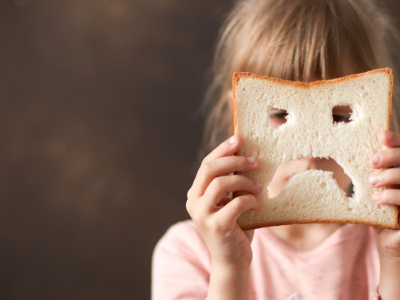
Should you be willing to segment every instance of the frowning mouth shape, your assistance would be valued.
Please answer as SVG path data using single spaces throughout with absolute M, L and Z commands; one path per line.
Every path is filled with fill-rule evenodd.
M 325 158 L 313 157 L 311 158 L 302 158 L 288 161 L 284 164 L 280 164 L 271 181 L 268 187 L 268 190 L 271 198 L 274 198 L 279 195 L 281 191 L 285 189 L 291 179 L 295 176 L 301 175 L 311 170 L 318 170 L 328 174 L 335 180 L 339 189 L 348 197 L 353 197 L 353 184 L 351 178 L 347 175 L 342 167 L 331 157 Z M 322 186 L 326 185 L 326 183 L 322 183 Z

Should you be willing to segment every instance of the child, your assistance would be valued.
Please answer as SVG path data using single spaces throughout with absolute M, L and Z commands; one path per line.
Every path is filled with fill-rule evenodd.
M 315 80 L 335 78 L 389 66 L 386 39 L 390 29 L 387 19 L 371 0 L 244 0 L 238 2 L 226 22 L 216 51 L 214 70 L 215 78 L 208 95 L 217 102 L 209 115 L 207 140 L 214 149 L 203 161 L 188 193 L 187 208 L 193 220 L 179 223 L 170 228 L 158 244 L 154 253 L 152 299 L 250 299 L 355 300 L 378 299 L 377 290 L 383 300 L 400 300 L 400 230 L 381 230 L 354 224 L 310 224 L 282 226 L 243 231 L 237 224 L 237 219 L 243 211 L 260 208 L 255 196 L 267 188 L 270 196 L 277 195 L 289 178 L 283 175 L 310 169 L 332 170 L 343 190 L 351 189 L 351 181 L 332 159 L 306 158 L 280 166 L 269 186 L 264 187 L 246 177 L 238 175 L 222 176 L 237 171 L 255 171 L 259 165 L 257 158 L 232 156 L 242 145 L 241 136 L 233 136 L 216 147 L 219 140 L 232 134 L 231 79 L 234 71 L 243 71 L 290 80 L 309 82 Z M 380 136 L 381 143 L 388 148 L 373 155 L 369 162 L 373 168 L 386 169 L 370 177 L 370 183 L 377 187 L 400 184 L 400 169 L 392 167 L 400 164 L 400 135 L 384 130 Z M 400 191 L 392 187 L 374 197 L 376 203 L 400 205 Z M 272 127 L 285 122 L 285 112 L 272 110 L 269 122 Z M 333 113 L 335 118 L 346 121 L 350 112 L 344 109 Z M 226 192 L 244 190 L 248 194 L 232 199 Z M 392 115 L 392 121 L 397 122 L 397 115 Z

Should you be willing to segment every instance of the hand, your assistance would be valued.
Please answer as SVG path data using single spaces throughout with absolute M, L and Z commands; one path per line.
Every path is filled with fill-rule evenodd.
M 249 210 L 255 210 L 260 208 L 260 204 L 254 196 L 262 192 L 261 185 L 242 175 L 236 175 L 223 176 L 238 171 L 248 172 L 256 170 L 259 166 L 258 160 L 254 158 L 248 158 L 240 156 L 231 156 L 240 149 L 242 142 L 241 136 L 235 135 L 220 145 L 204 159 L 199 169 L 193 184 L 188 193 L 187 209 L 191 217 L 198 227 L 210 252 L 213 268 L 236 270 L 242 270 L 248 268 L 252 259 L 252 254 L 250 244 L 255 230 L 245 232 L 238 226 L 237 221 L 242 212 Z M 245 191 L 245 194 L 232 199 L 227 193 L 235 191 Z
M 380 137 L 382 144 L 389 148 L 372 155 L 369 161 L 372 167 L 378 169 L 386 169 L 379 173 L 370 176 L 370 183 L 375 187 L 391 186 L 390 188 L 378 193 L 373 196 L 373 200 L 378 204 L 390 204 L 400 206 L 400 189 L 395 188 L 400 185 L 400 168 L 394 168 L 392 167 L 400 165 L 400 135 L 394 133 L 387 130 L 381 132 Z M 377 236 L 378 247 L 380 254 L 389 259 L 400 259 L 400 230 L 379 229 L 375 229 Z

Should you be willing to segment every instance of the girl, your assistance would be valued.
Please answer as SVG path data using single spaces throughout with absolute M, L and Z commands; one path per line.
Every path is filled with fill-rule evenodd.
M 355 224 L 310 224 L 281 226 L 244 231 L 237 225 L 237 219 L 243 211 L 260 208 L 255 196 L 266 188 L 271 196 L 278 194 L 288 179 L 285 175 L 310 169 L 332 170 L 342 190 L 351 188 L 351 181 L 332 159 L 306 158 L 280 166 L 269 187 L 262 187 L 245 176 L 222 176 L 237 171 L 255 171 L 259 166 L 258 158 L 232 156 L 242 145 L 241 136 L 233 136 L 216 147 L 218 141 L 232 133 L 231 80 L 234 71 L 244 71 L 283 79 L 308 82 L 323 79 L 329 79 L 389 66 L 387 38 L 391 31 L 387 19 L 371 0 L 244 0 L 238 2 L 225 23 L 215 57 L 213 84 L 208 95 L 210 99 L 218 99 L 209 115 L 207 141 L 214 150 L 204 158 L 188 194 L 187 209 L 193 220 L 175 224 L 162 238 L 154 251 L 152 299 L 253 299 L 362 300 L 369 299 L 400 300 L 400 231 L 375 229 Z M 376 187 L 392 186 L 373 198 L 379 204 L 400 205 L 400 191 L 392 187 L 400 183 L 400 169 L 392 167 L 400 164 L 400 135 L 390 131 L 382 131 L 380 139 L 387 149 L 374 154 L 369 161 L 372 167 L 385 170 L 370 177 L 370 183 Z M 285 121 L 285 111 L 271 110 L 270 126 L 277 126 Z M 350 111 L 343 109 L 332 113 L 336 119 L 348 120 Z M 231 199 L 226 192 L 245 190 L 246 195 Z M 392 121 L 397 121 L 397 115 L 392 115 Z

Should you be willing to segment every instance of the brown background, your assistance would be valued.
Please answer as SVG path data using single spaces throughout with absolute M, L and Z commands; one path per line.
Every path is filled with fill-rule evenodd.
M 70 0 L 56 1 L 34 0 L 1 0 L 0 5 L 0 294 L 0 299 L 148 299 L 150 295 L 151 254 L 156 242 L 170 225 L 188 217 L 185 209 L 186 193 L 191 184 L 197 166 L 194 162 L 200 142 L 202 120 L 196 113 L 204 93 L 215 39 L 223 17 L 233 2 L 226 0 L 205 0 L 201 1 L 165 0 L 148 1 L 132 0 Z M 395 17 L 400 13 L 398 0 L 386 1 Z

